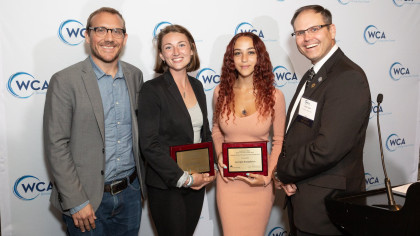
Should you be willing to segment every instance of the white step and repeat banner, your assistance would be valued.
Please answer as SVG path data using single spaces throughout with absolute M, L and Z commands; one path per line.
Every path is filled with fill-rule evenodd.
M 337 27 L 337 43 L 345 53 L 365 70 L 369 80 L 372 96 L 371 120 L 368 127 L 365 149 L 365 165 L 367 190 L 383 187 L 384 178 L 380 160 L 376 120 L 376 114 L 380 113 L 383 140 L 387 170 L 394 186 L 417 180 L 420 115 L 419 107 L 420 47 L 420 0 L 329 0 L 323 1 L 301 0 L 214 0 L 210 1 L 196 0 L 165 0 L 143 1 L 130 0 L 110 1 L 77 0 L 69 1 L 43 0 L 20 0 L 8 1 L 2 0 L 0 11 L 0 175 L 1 229 L 2 235 L 66 235 L 59 215 L 51 206 L 48 199 L 51 191 L 51 176 L 48 171 L 42 147 L 42 120 L 45 95 L 52 74 L 85 58 L 88 54 L 83 35 L 87 18 L 92 11 L 104 6 L 114 7 L 120 11 L 126 20 L 128 39 L 122 59 L 139 67 L 143 72 L 146 80 L 152 79 L 154 58 L 153 36 L 168 24 L 180 24 L 189 29 L 196 40 L 202 67 L 192 74 L 205 86 L 211 121 L 211 102 L 214 87 L 219 83 L 222 60 L 228 42 L 236 32 L 250 31 L 260 36 L 267 46 L 273 65 L 277 87 L 283 91 L 288 106 L 299 80 L 311 64 L 297 51 L 294 40 L 290 35 L 292 31 L 290 20 L 295 10 L 304 5 L 321 3 L 333 13 L 333 22 Z M 215 199 L 215 186 L 208 186 L 206 198 L 196 235 L 222 235 Z M 286 212 L 282 208 L 284 195 L 278 194 L 265 235 L 288 235 L 288 221 Z M 146 206 L 144 207 L 140 235 L 155 235 Z M 376 97 L 378 93 L 384 93 L 384 102 L 377 108 Z

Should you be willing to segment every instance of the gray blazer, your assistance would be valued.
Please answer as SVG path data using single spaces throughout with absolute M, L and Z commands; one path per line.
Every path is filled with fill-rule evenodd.
M 54 207 L 68 215 L 68 210 L 89 200 L 95 212 L 101 203 L 104 187 L 105 151 L 105 138 L 104 115 L 102 101 L 96 77 L 89 58 L 82 61 L 54 74 L 51 78 L 46 96 L 43 121 L 43 129 L 45 154 L 50 166 L 50 170 L 53 177 L 53 187 L 50 200 Z M 143 198 L 147 195 L 144 183 L 144 166 L 138 144 L 138 126 L 136 120 L 136 111 L 139 93 L 143 82 L 142 73 L 139 69 L 127 63 L 120 61 L 129 93 L 131 106 L 132 124 L 133 150 Z

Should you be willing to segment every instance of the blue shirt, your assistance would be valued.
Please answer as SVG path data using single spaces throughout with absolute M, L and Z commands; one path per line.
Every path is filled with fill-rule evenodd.
M 94 72 L 98 80 L 98 84 L 102 100 L 104 114 L 105 130 L 105 183 L 123 178 L 131 174 L 135 168 L 135 164 L 133 151 L 132 130 L 132 122 L 130 100 L 127 86 L 120 63 L 118 61 L 118 70 L 114 78 L 110 75 L 105 74 L 93 61 L 91 57 L 91 61 Z

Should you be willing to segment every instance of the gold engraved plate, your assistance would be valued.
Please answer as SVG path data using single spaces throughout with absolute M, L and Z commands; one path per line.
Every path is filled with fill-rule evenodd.
M 262 149 L 259 147 L 251 147 L 247 148 L 228 148 L 228 154 L 229 172 L 246 172 L 261 171 L 263 170 L 262 155 Z
M 266 176 L 268 175 L 267 154 L 267 141 L 259 141 L 255 142 L 238 142 L 224 143 L 222 144 L 223 162 L 228 168 L 222 170 L 225 177 L 246 176 L 251 173 Z
M 210 170 L 209 161 L 209 156 L 208 149 L 204 148 L 200 149 L 198 149 L 183 151 L 178 151 L 176 154 L 177 163 L 182 170 L 187 171 L 190 173 L 198 173 L 209 172 Z
M 201 143 L 170 146 L 170 155 L 173 159 L 183 171 L 187 171 L 191 174 L 192 173 L 209 173 L 209 175 L 214 176 L 214 167 L 213 146 L 213 142 L 205 142 Z

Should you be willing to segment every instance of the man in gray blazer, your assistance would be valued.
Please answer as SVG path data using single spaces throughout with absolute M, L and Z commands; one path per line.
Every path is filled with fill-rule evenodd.
M 143 82 L 142 73 L 138 68 L 119 60 L 119 56 L 127 40 L 124 18 L 117 10 L 110 8 L 101 8 L 92 13 L 88 18 L 85 35 L 86 43 L 90 45 L 91 53 L 88 58 L 53 75 L 50 81 L 45 103 L 43 124 L 44 148 L 54 180 L 54 184 L 50 200 L 55 208 L 61 210 L 69 235 L 81 235 L 91 231 L 89 235 L 138 235 L 141 215 L 141 200 L 146 194 L 144 183 L 144 166 L 138 146 L 138 127 L 136 121 L 136 112 L 138 95 Z

